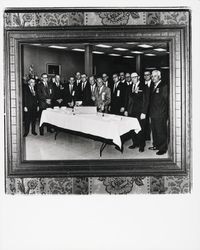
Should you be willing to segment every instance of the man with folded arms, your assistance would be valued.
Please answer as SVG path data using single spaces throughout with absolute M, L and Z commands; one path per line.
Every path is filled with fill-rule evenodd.
M 139 152 L 144 152 L 145 142 L 144 130 L 145 126 L 146 118 L 146 112 L 147 112 L 145 104 L 145 100 L 144 85 L 140 82 L 139 78 L 140 79 L 139 75 L 135 72 L 131 74 L 132 84 L 129 93 L 128 93 L 125 107 L 125 111 L 124 115 L 137 118 L 140 124 L 141 128 L 140 132 L 137 135 L 133 130 L 132 134 L 132 138 L 133 144 L 128 148 L 133 149 L 139 146 Z
M 153 140 L 153 148 L 154 150 L 158 150 L 157 155 L 162 155 L 166 153 L 167 151 L 168 146 L 167 137 L 167 129 L 168 111 L 168 107 L 169 103 L 168 99 L 169 97 L 168 92 L 168 88 L 167 84 L 162 81 L 161 78 L 161 72 L 158 70 L 153 70 L 152 73 L 153 88 L 152 89 L 150 101 L 149 114 L 151 121 L 151 125 Z
M 103 79 L 100 77 L 98 77 L 97 80 L 97 86 L 95 90 L 94 97 L 95 106 L 97 106 L 97 109 L 98 111 L 107 113 L 108 112 L 108 108 L 111 101 L 111 93 L 110 88 L 106 87 L 103 83 Z
M 91 98 L 90 105 L 93 106 L 95 105 L 95 97 L 96 83 L 95 77 L 93 75 L 89 77 L 89 81 L 91 90 Z

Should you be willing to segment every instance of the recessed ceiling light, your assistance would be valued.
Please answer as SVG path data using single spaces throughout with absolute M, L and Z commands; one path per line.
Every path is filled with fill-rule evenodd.
M 153 50 L 160 52 L 166 51 L 166 49 L 161 48 L 157 48 Z
M 61 46 L 57 46 L 54 45 L 50 46 L 47 47 L 51 48 L 62 49 L 66 49 L 68 47 Z
M 152 48 L 153 46 L 146 44 L 141 44 L 139 45 L 138 46 L 138 47 L 145 48 Z
M 126 42 L 126 44 L 137 44 L 137 42 Z
M 73 48 L 72 50 L 74 51 L 83 52 L 86 50 L 78 48 Z
M 97 54 L 104 54 L 104 52 L 96 51 L 92 51 L 92 53 Z
M 99 47 L 104 48 L 111 48 L 113 46 L 102 44 L 98 44 L 95 46 Z
M 131 51 L 131 53 L 136 54 L 143 54 L 143 52 L 141 51 Z
M 37 46 L 41 46 L 41 44 L 32 44 L 30 45 Z
M 110 56 L 122 56 L 119 54 L 107 54 Z
M 144 55 L 146 56 L 157 56 L 155 54 L 149 53 L 147 54 Z
M 127 51 L 129 49 L 123 48 L 114 48 L 114 50 L 121 51 Z
M 165 66 L 161 67 L 161 69 L 169 69 L 169 67 L 168 66 Z
M 134 56 L 122 56 L 125 58 L 134 58 Z
M 149 70 L 155 70 L 157 68 L 155 67 L 147 67 L 144 69 Z

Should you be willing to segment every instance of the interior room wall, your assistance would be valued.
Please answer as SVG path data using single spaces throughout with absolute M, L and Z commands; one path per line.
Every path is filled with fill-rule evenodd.
M 28 74 L 30 65 L 33 65 L 35 73 L 39 76 L 43 73 L 47 71 L 47 64 L 49 63 L 56 64 L 60 64 L 61 66 L 61 79 L 66 79 L 72 74 L 73 74 L 78 71 L 83 72 L 84 70 L 84 54 L 79 52 L 74 52 L 64 51 L 59 49 L 55 49 L 42 47 L 26 45 L 24 45 L 24 54 L 23 59 L 24 57 L 23 70 L 23 75 Z

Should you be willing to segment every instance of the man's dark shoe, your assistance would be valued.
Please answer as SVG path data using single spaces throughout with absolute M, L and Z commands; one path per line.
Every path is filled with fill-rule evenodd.
M 144 147 L 140 147 L 139 150 L 139 152 L 144 152 Z
M 133 149 L 139 146 L 135 145 L 137 144 L 133 144 L 127 148 L 132 149 Z
M 147 149 L 151 150 L 158 150 L 157 147 L 153 146 L 152 146 Z
M 31 133 L 36 136 L 38 134 L 34 131 Z
M 54 133 L 54 130 L 50 128 L 51 129 L 47 129 L 47 132 Z
M 22 136 L 24 137 L 27 137 L 28 133 L 26 133 Z
M 159 150 L 156 154 L 158 155 L 162 155 L 166 153 L 166 151 Z

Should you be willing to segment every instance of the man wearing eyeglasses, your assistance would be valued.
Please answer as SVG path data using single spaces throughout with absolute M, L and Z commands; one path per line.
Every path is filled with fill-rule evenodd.
M 162 155 L 166 153 L 168 147 L 167 136 L 167 129 L 168 111 L 168 107 L 169 103 L 168 98 L 169 98 L 168 91 L 168 85 L 162 81 L 161 76 L 161 72 L 158 70 L 153 70 L 152 73 L 153 88 L 152 88 L 150 100 L 149 114 L 151 121 L 151 125 L 153 140 L 153 148 L 154 150 L 158 150 L 157 155 Z
M 132 134 L 132 138 L 133 144 L 128 148 L 133 149 L 139 146 L 139 152 L 144 152 L 145 144 L 145 140 L 144 131 L 146 119 L 145 92 L 144 86 L 142 82 L 140 82 L 140 77 L 136 72 L 132 72 L 134 73 L 131 73 L 131 77 L 132 83 L 131 88 L 129 88 L 129 92 L 127 95 L 125 109 L 124 115 L 137 118 L 140 124 L 141 128 L 140 132 L 137 135 L 133 130 Z

